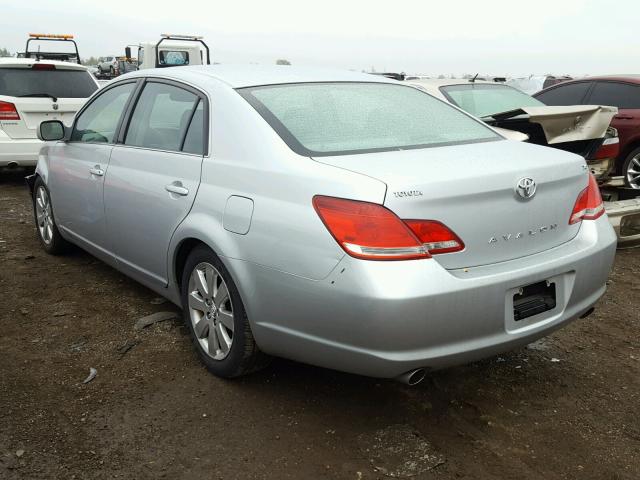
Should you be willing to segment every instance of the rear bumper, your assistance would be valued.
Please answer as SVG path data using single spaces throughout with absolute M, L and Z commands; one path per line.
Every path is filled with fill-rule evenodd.
M 0 138 L 0 167 L 5 167 L 14 163 L 18 166 L 36 166 L 39 153 L 43 143 L 37 139 L 9 139 L 4 134 Z
M 321 366 L 376 377 L 395 377 L 414 368 L 434 369 L 476 360 L 524 345 L 562 326 L 586 312 L 602 296 L 615 253 L 616 235 L 604 215 L 599 220 L 583 222 L 579 233 L 572 241 L 545 252 L 501 263 L 458 270 L 444 270 L 435 259 L 398 262 L 361 261 L 346 256 L 326 279 L 316 281 L 298 277 L 262 266 L 228 258 L 223 259 L 239 285 L 257 343 L 267 353 Z M 557 305 L 554 309 L 518 322 L 513 321 L 512 295 L 519 287 L 545 280 L 557 283 Z

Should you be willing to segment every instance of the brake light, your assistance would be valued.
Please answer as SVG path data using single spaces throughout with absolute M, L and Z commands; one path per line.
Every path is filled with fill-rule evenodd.
M 56 66 L 53 64 L 40 63 L 36 63 L 32 65 L 32 70 L 45 70 L 49 71 L 52 70 L 56 70 Z
M 461 239 L 451 230 L 446 226 L 440 222 L 432 220 L 403 220 L 409 227 L 427 250 L 431 254 L 451 253 L 463 250 L 465 247 Z
M 21 120 L 19 115 L 14 104 L 9 102 L 0 101 L 0 120 Z
M 615 158 L 619 155 L 620 151 L 620 145 L 618 137 L 613 137 L 609 138 L 606 138 L 603 143 L 595 153 L 593 159 L 598 160 L 609 158 Z
M 569 220 L 570 225 L 577 223 L 583 220 L 594 220 L 600 217 L 605 212 L 602 198 L 595 177 L 589 172 L 589 182 L 587 187 L 579 193 L 571 216 Z
M 430 258 L 429 253 L 409 227 L 392 212 L 383 206 L 373 203 L 322 196 L 314 196 L 313 201 L 313 206 L 326 227 L 341 247 L 350 255 L 357 258 L 373 260 L 401 260 Z

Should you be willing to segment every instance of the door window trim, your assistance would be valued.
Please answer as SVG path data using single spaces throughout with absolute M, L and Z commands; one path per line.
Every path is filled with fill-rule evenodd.
M 98 92 L 87 101 L 76 114 L 69 133 L 69 138 L 66 143 L 81 144 L 106 145 L 115 145 L 121 128 L 123 120 L 133 99 L 136 95 L 140 86 L 140 79 L 136 78 L 118 82 L 99 89 Z M 113 138 L 111 142 L 85 142 L 77 140 L 70 140 L 76 127 L 78 120 L 88 107 L 95 102 L 98 98 L 114 88 L 130 83 L 135 83 L 137 84 L 131 92 L 118 121 Z
M 138 79 L 140 83 L 134 91 L 132 95 L 133 100 L 127 106 L 115 137 L 115 145 L 126 148 L 132 148 L 146 150 L 202 157 L 209 157 L 209 126 L 210 122 L 209 115 L 209 98 L 203 91 L 191 85 L 176 80 L 159 77 L 145 77 Z M 203 102 L 204 114 L 203 154 L 195 154 L 182 151 L 188 130 L 192 119 L 199 102 L 195 102 L 191 114 L 189 125 L 185 131 L 181 140 L 181 150 L 179 151 L 129 145 L 124 144 L 125 139 L 133 113 L 138 102 L 145 87 L 149 83 L 159 83 L 168 85 L 185 90 L 193 94 Z

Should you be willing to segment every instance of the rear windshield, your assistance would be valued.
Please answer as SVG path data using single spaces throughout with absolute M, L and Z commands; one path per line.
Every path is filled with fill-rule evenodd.
M 483 117 L 495 114 L 519 109 L 523 107 L 534 106 L 543 106 L 544 104 L 538 100 L 514 88 L 505 85 L 489 84 L 471 84 L 444 86 L 440 88 L 444 95 L 454 104 L 477 117 Z
M 378 83 L 301 83 L 256 87 L 240 89 L 239 93 L 256 108 L 263 117 L 295 152 L 307 156 L 322 156 L 422 148 L 437 146 L 496 140 L 501 138 L 482 123 L 471 118 L 447 104 L 413 87 Z
M 90 96 L 98 87 L 88 71 L 80 70 L 34 70 L 26 68 L 0 68 L 0 95 L 19 97 L 24 97 L 32 95 L 41 96 L 45 94 L 58 98 L 85 98 Z

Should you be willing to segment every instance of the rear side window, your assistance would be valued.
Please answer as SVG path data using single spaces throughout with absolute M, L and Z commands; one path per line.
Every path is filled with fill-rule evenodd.
M 90 73 L 84 70 L 35 70 L 31 68 L 0 68 L 0 95 L 4 95 L 16 97 L 39 97 L 52 96 L 58 98 L 86 98 L 92 95 L 98 88 Z
M 614 106 L 623 109 L 640 109 L 640 87 L 635 85 L 628 84 L 617 82 L 608 82 L 600 81 L 595 84 L 589 100 L 589 104 Z
M 135 83 L 131 82 L 113 87 L 96 97 L 92 101 L 79 116 L 75 124 L 71 137 L 71 141 L 94 143 L 111 143 L 115 135 L 115 132 L 128 99 L 135 87 Z
M 588 82 L 577 82 L 579 83 L 566 84 L 559 86 L 535 95 L 534 96 L 545 104 L 553 106 L 563 106 L 584 104 L 583 100 L 587 91 L 592 83 Z
M 195 154 L 204 155 L 204 102 L 200 100 L 191 120 L 185 139 L 182 151 Z
M 149 82 L 144 88 L 136 104 L 125 139 L 125 145 L 180 152 L 185 135 L 199 102 L 199 97 L 192 93 L 176 86 L 161 83 Z
M 482 123 L 473 119 L 444 102 L 413 87 L 392 84 L 351 82 L 347 83 L 309 83 L 278 85 L 240 89 L 240 94 L 255 108 L 294 151 L 304 156 L 322 156 L 409 149 L 443 145 L 495 140 L 501 138 Z

